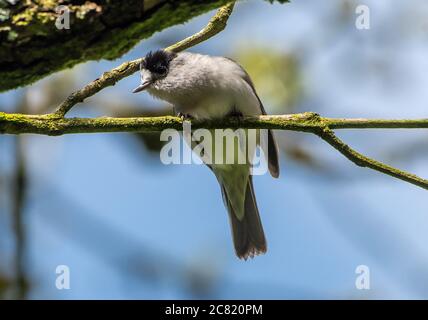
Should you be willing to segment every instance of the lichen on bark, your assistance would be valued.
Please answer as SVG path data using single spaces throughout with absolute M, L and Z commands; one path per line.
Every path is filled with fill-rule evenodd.
M 179 1 L 163 0 L 134 0 L 120 1 L 98 0 L 89 1 L 75 0 L 0 0 L 0 92 L 29 84 L 54 72 L 71 67 L 84 61 L 106 59 L 110 60 L 118 58 L 137 44 L 140 40 L 150 37 L 153 33 L 174 25 L 183 23 L 196 16 L 225 4 L 229 0 L 183 0 Z M 54 24 L 60 13 L 55 9 L 62 5 L 68 6 L 70 14 L 70 29 L 57 29 Z M 287 2 L 282 0 L 278 2 Z

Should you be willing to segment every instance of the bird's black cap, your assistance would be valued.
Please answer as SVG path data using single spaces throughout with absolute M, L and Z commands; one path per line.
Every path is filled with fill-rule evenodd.
M 168 72 L 170 62 L 176 57 L 175 53 L 163 50 L 158 50 L 156 51 L 150 51 L 145 57 L 141 64 L 141 67 L 148 70 L 153 73 L 164 74 Z

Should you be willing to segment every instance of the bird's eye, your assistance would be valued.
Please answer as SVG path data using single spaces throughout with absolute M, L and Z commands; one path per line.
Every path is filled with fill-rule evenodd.
M 164 66 L 158 66 L 156 69 L 156 73 L 158 73 L 160 75 L 165 75 L 167 72 L 167 68 Z

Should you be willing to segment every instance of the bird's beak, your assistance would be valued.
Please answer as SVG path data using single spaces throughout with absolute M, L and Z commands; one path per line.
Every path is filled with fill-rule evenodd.
M 133 90 L 133 93 L 137 93 L 142 91 L 144 90 L 152 84 L 152 81 L 148 80 L 146 81 L 145 81 L 138 86 L 138 87 Z

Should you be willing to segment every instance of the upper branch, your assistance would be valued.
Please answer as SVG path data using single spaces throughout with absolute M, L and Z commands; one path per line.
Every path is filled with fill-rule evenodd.
M 198 44 L 209 39 L 225 29 L 227 22 L 232 12 L 236 1 L 231 1 L 231 2 L 220 8 L 217 12 L 211 19 L 208 23 L 202 30 L 195 34 L 166 48 L 166 50 L 175 52 L 179 52 L 185 50 Z
M 55 72 L 69 68 L 79 63 L 104 59 L 112 60 L 119 58 L 142 40 L 148 38 L 157 32 L 172 26 L 185 23 L 192 18 L 228 3 L 231 0 L 183 0 L 177 1 L 155 0 L 100 1 L 92 0 L 32 0 L 19 1 L 13 0 L 0 0 L 0 92 L 28 85 Z
M 111 70 L 103 73 L 101 77 L 89 83 L 81 89 L 74 92 L 61 103 L 54 114 L 57 117 L 64 117 L 67 112 L 76 104 L 82 102 L 87 98 L 94 95 L 106 87 L 112 86 L 122 79 L 129 76 L 138 71 L 142 58 L 127 62 L 126 62 Z M 235 1 L 232 1 L 219 9 L 206 26 L 199 32 L 175 44 L 170 46 L 165 49 L 170 51 L 179 52 L 202 42 L 212 37 L 220 32 L 224 29 L 231 14 L 232 13 Z

